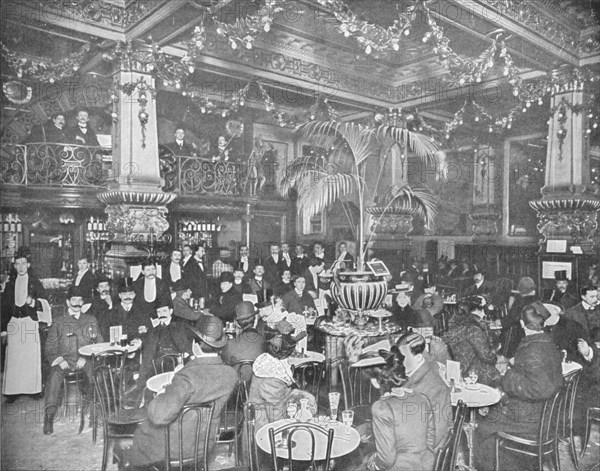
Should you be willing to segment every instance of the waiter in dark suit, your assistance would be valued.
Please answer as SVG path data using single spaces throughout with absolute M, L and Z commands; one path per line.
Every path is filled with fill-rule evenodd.
M 90 303 L 94 294 L 95 283 L 94 274 L 90 268 L 89 262 L 86 257 L 84 257 L 78 260 L 78 272 L 73 282 L 74 285 L 78 287 L 83 296 L 85 303 Z
M 168 285 L 160 278 L 156 274 L 157 270 L 155 260 L 150 258 L 145 260 L 141 263 L 143 274 L 133 284 L 133 289 L 135 293 L 134 306 L 137 312 L 151 318 L 156 318 L 156 309 L 160 303 L 166 303 L 166 305 L 172 305 L 172 300 Z
M 163 265 L 162 270 L 162 280 L 166 283 L 169 288 L 172 288 L 175 283 L 180 280 L 183 276 L 183 269 L 181 261 L 183 256 L 182 251 L 176 248 L 172 251 L 170 261 Z
M 165 147 L 172 151 L 174 155 L 183 156 L 197 156 L 197 149 L 194 143 L 191 144 L 185 140 L 185 131 L 182 126 L 178 126 L 174 131 L 175 141 L 165 144 Z
M 270 286 L 274 286 L 278 282 L 280 278 L 280 263 L 282 259 L 280 253 L 280 248 L 278 244 L 272 243 L 270 246 L 270 256 L 265 260 L 264 265 L 264 277 L 267 282 Z
M 14 267 L 16 271 L 7 282 L 1 300 L 1 328 L 2 342 L 7 343 L 5 356 L 6 357 L 2 391 L 4 395 L 13 395 L 11 399 L 15 399 L 17 394 L 38 394 L 42 391 L 41 370 L 41 352 L 38 328 L 38 316 L 37 311 L 41 311 L 42 307 L 39 299 L 45 297 L 45 291 L 39 279 L 28 272 L 30 265 L 28 258 L 29 254 L 27 249 L 21 248 L 16 253 Z M 28 331 L 29 335 L 20 335 Z
M 189 247 L 192 253 L 192 257 L 186 262 L 184 258 L 183 277 L 187 282 L 192 284 L 192 296 L 195 298 L 208 297 L 207 281 L 205 269 L 206 266 L 204 261 L 205 249 L 204 245 L 193 244 Z M 184 254 L 186 249 L 184 248 Z
M 567 275 L 567 270 L 558 270 L 554 272 L 555 282 L 556 284 L 554 289 L 546 290 L 542 298 L 544 302 L 550 302 L 561 305 L 566 310 L 578 304 L 578 299 L 568 291 L 568 287 L 569 281 Z
M 67 135 L 74 144 L 86 146 L 100 146 L 95 133 L 89 124 L 89 115 L 87 111 L 83 110 L 79 110 L 77 114 L 77 125 L 67 130 Z

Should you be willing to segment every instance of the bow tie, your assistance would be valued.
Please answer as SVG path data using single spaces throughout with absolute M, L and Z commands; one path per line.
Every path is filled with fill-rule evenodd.
M 88 127 L 85 125 L 80 125 L 78 126 L 82 129 L 86 129 Z

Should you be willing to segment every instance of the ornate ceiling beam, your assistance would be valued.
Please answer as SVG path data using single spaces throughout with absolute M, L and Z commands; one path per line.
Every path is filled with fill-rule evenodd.
M 157 25 L 179 9 L 184 5 L 190 2 L 172 1 L 168 1 L 161 6 L 141 22 L 138 23 L 126 31 L 126 37 L 127 41 L 131 41 L 140 37 L 150 32 Z
M 554 42 L 544 36 L 544 31 L 540 30 L 536 31 L 534 23 L 528 24 L 525 20 L 521 20 L 526 26 L 511 18 L 511 11 L 503 6 L 505 5 L 499 0 L 451 0 L 467 10 L 497 26 L 522 37 L 532 44 L 543 49 L 561 60 L 576 66 L 580 66 L 579 58 L 565 38 L 562 42 L 558 39 Z M 557 30 L 563 30 L 567 29 L 563 23 L 555 20 Z M 535 8 L 532 2 L 522 2 L 521 5 L 530 8 Z M 546 17 L 546 21 L 554 21 Z M 577 41 L 580 37 L 577 33 Z

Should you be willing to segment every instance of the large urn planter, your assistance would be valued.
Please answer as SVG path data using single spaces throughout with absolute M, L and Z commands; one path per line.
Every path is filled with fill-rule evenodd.
M 413 230 L 413 217 L 417 212 L 417 208 L 404 208 L 376 206 L 366 208 L 366 210 L 372 217 L 371 231 L 376 232 L 393 234 L 402 239 L 408 239 L 410 234 Z
M 376 309 L 384 300 L 387 293 L 387 281 L 369 272 L 342 272 L 337 274 L 331 285 L 331 293 L 334 300 L 343 308 L 357 313 L 357 325 L 362 326 L 365 322 L 362 311 Z

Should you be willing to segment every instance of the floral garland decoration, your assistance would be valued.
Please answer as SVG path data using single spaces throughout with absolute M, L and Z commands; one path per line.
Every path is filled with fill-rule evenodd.
M 359 19 L 342 0 L 317 0 L 319 4 L 330 9 L 336 19 L 340 23 L 338 29 L 346 38 L 354 37 L 364 50 L 365 54 L 369 55 L 374 50 L 380 52 L 390 50 L 399 51 L 401 38 L 410 34 L 410 29 L 412 22 L 416 17 L 415 11 L 417 4 L 409 5 L 406 13 L 400 13 L 392 26 L 386 28 Z
M 87 58 L 90 48 L 90 44 L 84 44 L 79 51 L 70 55 L 56 63 L 51 63 L 47 60 L 35 59 L 23 57 L 19 57 L 15 52 L 10 51 L 5 44 L 0 42 L 2 58 L 6 61 L 9 67 L 14 70 L 18 78 L 25 76 L 32 79 L 52 83 L 72 76 L 77 73 L 85 59 Z
M 148 98 L 147 94 L 149 93 L 152 98 L 156 100 L 156 89 L 148 84 L 145 79 L 146 78 L 141 77 L 135 82 L 131 82 L 123 84 L 119 84 L 116 78 L 112 88 L 110 98 L 113 104 L 113 111 L 110 116 L 115 120 L 118 119 L 118 115 L 116 111 L 116 105 L 119 100 L 119 92 L 120 92 L 129 97 L 133 97 L 135 92 L 140 108 L 138 114 L 138 118 L 140 122 L 142 137 L 141 146 L 144 150 L 146 146 L 146 128 L 149 118 L 149 113 L 145 110 L 148 103 Z
M 243 19 L 236 19 L 235 23 L 231 24 L 226 23 L 219 20 L 217 15 L 218 9 L 212 11 L 212 18 L 217 27 L 216 31 L 219 36 L 226 38 L 229 42 L 230 47 L 234 50 L 241 46 L 247 49 L 252 49 L 255 38 L 262 32 L 269 32 L 273 23 L 275 14 L 283 11 L 282 5 L 287 0 L 266 0 L 263 6 L 259 8 L 256 14 L 250 15 Z

